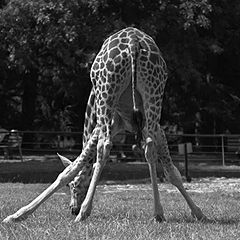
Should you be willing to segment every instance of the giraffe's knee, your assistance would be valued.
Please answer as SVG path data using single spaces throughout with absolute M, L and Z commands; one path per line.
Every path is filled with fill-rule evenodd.
M 145 152 L 145 156 L 147 160 L 149 163 L 157 161 L 157 154 L 153 139 L 149 137 L 146 140 Z
M 113 143 L 112 145 L 112 141 L 109 140 L 111 139 L 106 139 L 108 140 L 104 141 L 104 148 L 106 151 L 110 151 L 112 147 Z
M 147 137 L 146 140 L 146 145 L 150 147 L 153 145 L 153 139 L 151 137 Z
M 104 156 L 108 156 L 110 153 L 110 151 L 112 147 L 112 141 L 111 143 L 110 139 L 102 139 L 100 140 L 99 140 L 97 148 L 98 148 L 98 155 L 102 157 L 99 157 L 102 159 L 106 157 Z

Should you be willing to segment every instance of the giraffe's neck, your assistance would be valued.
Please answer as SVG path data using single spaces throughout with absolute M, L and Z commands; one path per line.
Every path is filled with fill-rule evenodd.
M 84 128 L 83 132 L 82 143 L 82 149 L 84 149 L 91 136 L 92 133 L 96 125 L 96 111 L 95 106 L 96 108 L 95 100 L 95 96 L 93 88 L 92 87 L 88 101 L 85 114 Z M 87 192 L 88 188 L 91 178 L 93 170 L 93 164 L 96 154 L 96 148 L 93 148 L 91 153 L 86 161 L 87 164 L 85 166 L 76 176 L 74 179 L 74 185 L 80 190 L 82 197 L 82 201 L 83 201 Z

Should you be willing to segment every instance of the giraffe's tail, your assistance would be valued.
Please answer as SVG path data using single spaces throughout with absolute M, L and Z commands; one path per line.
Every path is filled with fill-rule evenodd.
M 136 133 L 137 133 L 136 137 L 136 141 L 139 146 L 141 145 L 142 136 L 143 122 L 143 117 L 142 113 L 138 107 L 137 106 L 136 101 L 136 97 L 137 77 L 137 67 L 139 50 L 140 46 L 137 36 L 134 37 L 130 43 L 129 51 L 130 50 L 131 65 L 132 77 L 131 75 L 132 87 L 132 93 L 133 107 L 132 120 L 133 124 L 136 128 Z
M 138 146 L 139 147 L 141 148 L 142 132 L 143 126 L 142 128 L 143 124 L 143 117 L 142 112 L 138 109 L 134 109 L 133 112 L 132 116 L 133 122 L 133 123 L 136 127 L 136 135 L 135 139 Z

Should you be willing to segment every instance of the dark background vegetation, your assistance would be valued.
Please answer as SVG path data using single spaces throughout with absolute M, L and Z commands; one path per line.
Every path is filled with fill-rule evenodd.
M 198 133 L 222 133 L 228 131 L 232 133 L 240 133 L 240 47 L 240 0 L 234 0 L 133 0 L 129 1 L 117 0 L 28 0 L 0 1 L 0 125 L 6 129 L 16 128 L 20 130 L 61 130 L 65 131 L 74 130 L 82 131 L 85 108 L 91 86 L 89 71 L 94 58 L 105 38 L 116 31 L 128 26 L 135 26 L 152 36 L 161 50 L 168 66 L 169 74 L 165 95 L 162 120 L 163 124 L 176 124 L 188 133 L 195 130 L 196 122 L 199 122 Z

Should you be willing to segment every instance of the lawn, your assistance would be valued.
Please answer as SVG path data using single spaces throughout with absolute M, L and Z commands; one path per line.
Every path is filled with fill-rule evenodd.
M 171 239 L 177 240 L 182 239 L 215 239 L 233 240 L 240 239 L 240 180 L 236 179 L 216 178 L 207 178 L 200 180 L 195 180 L 191 183 L 186 183 L 185 185 L 195 202 L 199 205 L 210 220 L 209 222 L 198 222 L 191 217 L 188 207 L 184 200 L 174 187 L 167 183 L 159 184 L 161 199 L 167 221 L 163 223 L 157 223 L 151 220 L 152 208 L 152 194 L 150 184 L 141 184 L 99 185 L 95 196 L 94 207 L 92 214 L 86 221 L 79 223 L 74 223 L 74 218 L 68 210 L 69 199 L 69 195 L 67 187 L 56 193 L 33 214 L 26 220 L 22 222 L 8 225 L 4 224 L 0 225 L 0 239 L 8 239 L 12 240 L 17 239 L 42 239 L 40 240 L 49 239 L 105 239 L 132 239 L 162 239 L 166 240 Z M 0 203 L 1 209 L 0 216 L 1 220 L 14 212 L 34 198 L 48 186 L 47 184 L 33 184 L 5 183 L 0 185 Z

